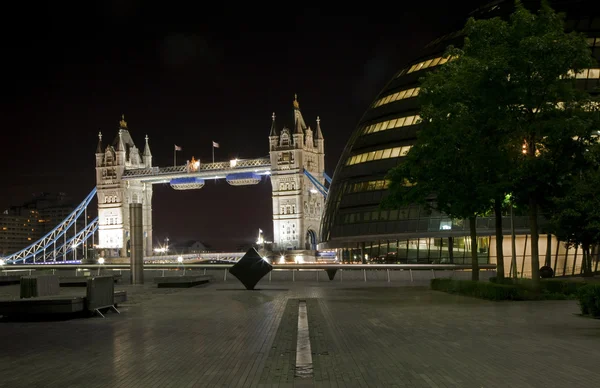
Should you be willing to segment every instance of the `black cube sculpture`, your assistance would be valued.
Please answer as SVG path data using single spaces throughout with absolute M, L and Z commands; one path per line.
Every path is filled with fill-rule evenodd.
M 273 269 L 272 265 L 262 258 L 255 248 L 250 248 L 242 258 L 228 270 L 233 275 L 249 290 L 253 290 L 256 284 L 267 274 Z
M 326 269 L 326 272 L 330 281 L 333 280 L 337 272 L 337 269 Z

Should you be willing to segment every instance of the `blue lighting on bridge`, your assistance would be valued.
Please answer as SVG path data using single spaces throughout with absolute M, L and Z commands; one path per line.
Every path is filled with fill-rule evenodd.
M 170 184 L 172 188 L 178 190 L 182 190 L 199 189 L 203 187 L 205 183 L 204 179 L 197 177 L 192 176 L 190 177 L 186 177 L 174 178 L 170 180 Z
M 170 184 L 203 184 L 204 180 L 198 177 L 183 177 L 181 178 L 175 178 L 171 179 Z
M 259 183 L 261 180 L 261 176 L 253 172 L 244 172 L 240 173 L 228 174 L 226 177 L 226 181 L 231 185 L 237 186 L 240 185 L 250 185 Z

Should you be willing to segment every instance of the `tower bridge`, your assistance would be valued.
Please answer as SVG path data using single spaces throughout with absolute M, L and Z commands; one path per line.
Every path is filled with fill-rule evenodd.
M 325 172 L 324 159 L 324 140 L 318 115 L 313 129 L 305 123 L 296 95 L 293 102 L 293 127 L 278 127 L 274 112 L 268 139 L 269 151 L 268 156 L 251 159 L 236 159 L 222 162 L 204 163 L 193 159 L 182 165 L 163 167 L 153 165 L 149 139 L 146 135 L 143 149 L 137 148 L 123 115 L 120 121 L 117 133 L 112 143 L 105 144 L 100 132 L 95 154 L 96 186 L 75 211 L 48 234 L 30 246 L 1 260 L 5 263 L 70 262 L 79 260 L 78 249 L 86 256 L 86 240 L 91 239 L 94 247 L 102 251 L 103 257 L 127 257 L 131 228 L 129 216 L 129 204 L 142 203 L 143 244 L 144 256 L 151 257 L 153 250 L 153 230 L 152 215 L 153 185 L 167 183 L 175 190 L 197 190 L 203 188 L 207 180 L 223 179 L 232 186 L 251 185 L 257 184 L 264 179 L 270 179 L 272 187 L 273 242 L 275 251 L 316 250 L 326 196 L 328 192 L 327 185 L 331 180 Z M 93 196 L 97 196 L 98 217 L 88 222 L 87 210 Z

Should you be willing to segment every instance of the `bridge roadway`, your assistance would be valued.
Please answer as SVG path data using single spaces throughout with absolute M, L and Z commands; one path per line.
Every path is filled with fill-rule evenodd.
M 224 282 L 218 279 L 209 285 L 186 289 L 159 289 L 149 283 L 139 287 L 119 283 L 116 288 L 128 291 L 129 300 L 119 306 L 121 314 L 107 313 L 105 318 L 76 319 L 64 321 L 17 322 L 5 321 L 1 323 L 0 387 L 114 387 L 118 388 L 191 387 L 337 387 L 484 388 L 525 387 L 594 387 L 600 380 L 597 355 L 600 348 L 599 321 L 576 316 L 579 310 L 576 301 L 514 302 L 494 302 L 430 291 L 424 287 L 404 287 L 386 283 L 342 282 L 263 283 L 254 291 L 246 291 L 235 278 Z M 313 373 L 305 378 L 295 378 L 299 307 L 305 301 Z M 0 287 L 0 295 L 18 295 L 19 285 Z M 74 292 L 71 287 L 60 292 Z
M 259 158 L 257 159 L 237 159 L 225 162 L 203 163 L 189 163 L 185 165 L 166 167 L 155 167 L 139 169 L 126 170 L 121 178 L 124 180 L 136 180 L 152 184 L 167 183 L 176 178 L 195 177 L 206 180 L 217 179 L 224 179 L 229 174 L 252 173 L 259 175 L 270 175 L 271 171 L 271 162 L 269 158 Z

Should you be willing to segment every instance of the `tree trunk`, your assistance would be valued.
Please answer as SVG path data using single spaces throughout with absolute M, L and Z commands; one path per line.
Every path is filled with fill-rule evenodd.
M 552 251 L 551 253 L 552 239 L 552 235 L 548 233 L 547 236 L 546 256 L 545 257 L 545 266 L 552 267 L 552 262 L 551 257 Z
M 476 216 L 471 216 L 473 217 L 469 217 L 469 221 L 471 242 L 471 248 L 472 270 L 472 280 L 477 281 L 479 280 L 479 276 L 478 253 L 477 241 L 476 222 Z
M 498 279 L 504 279 L 505 275 L 504 267 L 503 246 L 503 236 L 502 213 L 502 202 L 500 199 L 496 199 L 494 203 L 495 221 L 496 242 L 497 262 L 497 273 L 496 275 Z
M 453 237 L 448 237 L 448 246 L 449 258 L 449 262 L 450 264 L 454 264 L 454 259 L 453 250 L 454 242 Z
M 538 222 L 538 205 L 533 193 L 529 193 L 529 216 L 531 239 L 531 269 L 532 285 L 534 289 L 538 290 L 540 286 L 539 259 L 539 252 L 538 245 L 539 241 Z
M 583 270 L 583 276 L 585 277 L 589 277 L 593 276 L 591 265 L 590 245 L 588 244 L 582 244 L 583 258 L 582 264 Z

